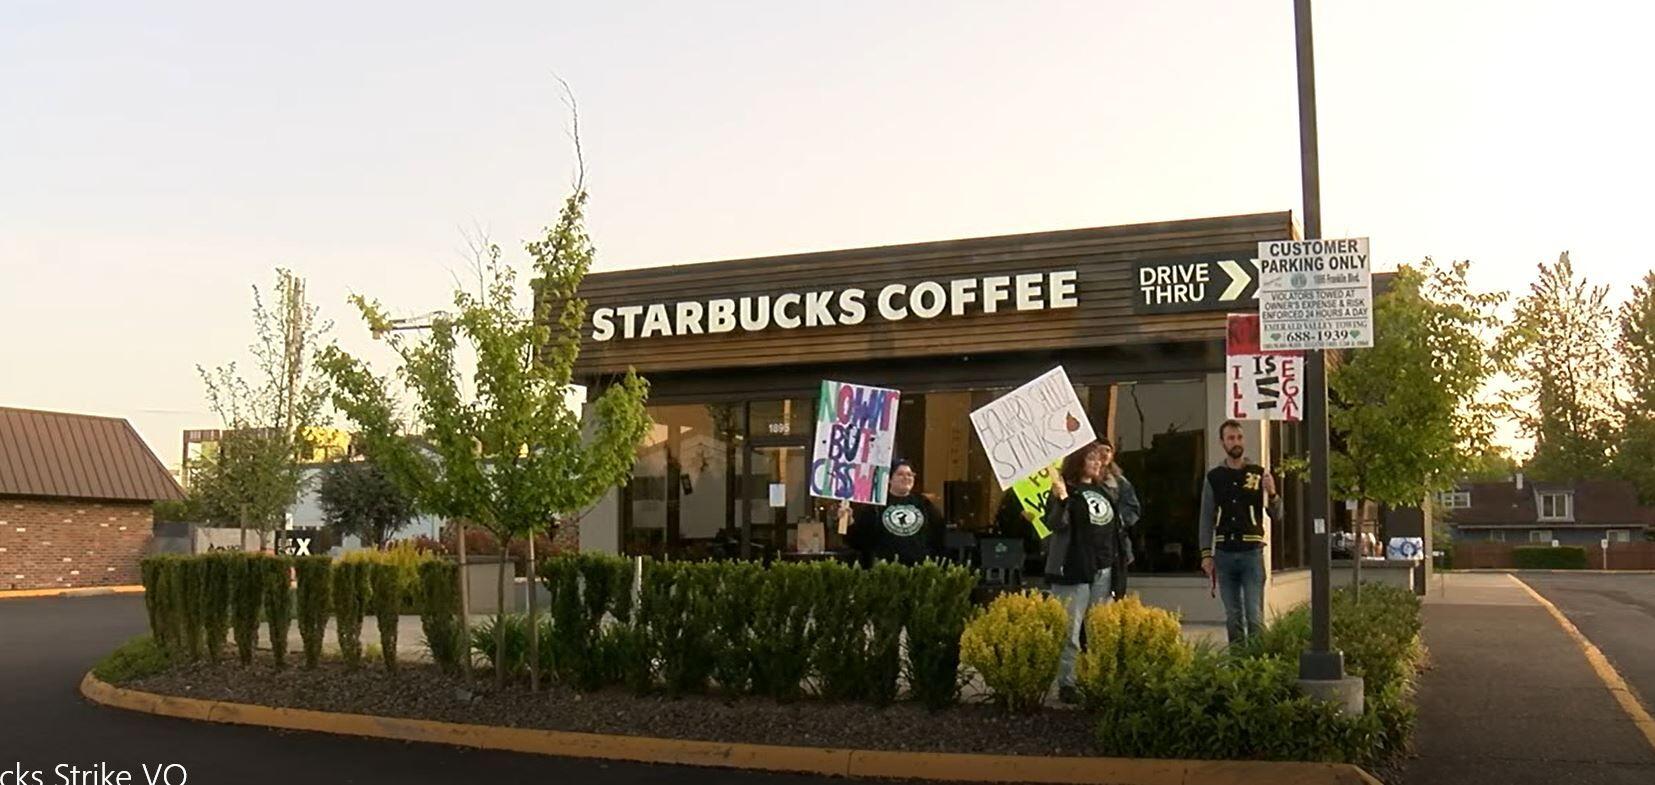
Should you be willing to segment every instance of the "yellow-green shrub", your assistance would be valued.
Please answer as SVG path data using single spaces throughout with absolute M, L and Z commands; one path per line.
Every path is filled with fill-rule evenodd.
M 362 550 L 347 552 L 338 561 L 345 563 L 362 563 L 391 565 L 396 569 L 398 576 L 398 597 L 397 608 L 399 613 L 415 613 L 419 611 L 418 602 L 420 582 L 419 574 L 420 564 L 437 559 L 437 555 L 419 549 L 411 541 L 401 541 L 383 550 Z
M 1176 613 L 1143 605 L 1135 593 L 1117 602 L 1092 608 L 1086 618 L 1086 648 L 1077 661 L 1077 685 L 1087 705 L 1094 707 L 1108 700 L 1111 694 L 1123 685 L 1145 674 L 1161 675 L 1187 666 L 1193 658 L 1193 647 L 1182 638 L 1179 619 Z
M 961 660 L 981 675 L 995 703 L 1013 711 L 1030 711 L 1038 708 L 1056 676 L 1068 626 L 1064 605 L 1055 598 L 1030 591 L 1018 594 L 1002 594 L 984 611 L 967 624 L 961 639 Z

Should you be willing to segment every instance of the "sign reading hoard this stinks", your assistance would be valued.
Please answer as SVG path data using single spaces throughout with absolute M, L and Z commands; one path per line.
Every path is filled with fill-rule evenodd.
M 1064 369 L 1060 366 L 971 413 L 971 419 L 1002 491 L 1096 439 L 1095 433 Z
M 810 475 L 811 495 L 819 497 L 885 505 L 900 394 L 897 390 L 824 380 L 818 402 L 814 452 Z

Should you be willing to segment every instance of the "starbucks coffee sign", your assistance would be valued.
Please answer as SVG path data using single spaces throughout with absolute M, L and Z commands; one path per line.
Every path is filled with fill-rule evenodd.
M 914 284 L 894 283 L 875 290 L 852 287 L 811 291 L 595 308 L 591 315 L 590 339 L 599 342 L 678 336 L 859 325 L 871 321 L 900 322 L 906 320 L 1075 308 L 1078 304 L 1076 270 L 1055 271 L 923 281 Z

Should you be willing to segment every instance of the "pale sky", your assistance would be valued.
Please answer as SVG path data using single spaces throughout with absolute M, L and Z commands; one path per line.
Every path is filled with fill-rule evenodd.
M 469 229 L 480 227 L 520 262 L 522 242 L 552 220 L 570 181 L 572 156 L 554 72 L 568 80 L 580 99 L 599 269 L 1300 208 L 1291 1 L 676 3 L 151 3 L 0 0 L 0 404 L 129 417 L 165 462 L 176 464 L 181 428 L 215 426 L 193 366 L 240 358 L 251 337 L 249 285 L 268 285 L 278 264 L 299 271 L 346 346 L 382 361 L 344 297 L 361 291 L 409 315 L 447 305 Z M 1578 268 L 1620 295 L 1655 262 L 1646 239 L 1655 160 L 1650 141 L 1655 9 L 1623 2 L 1324 0 L 1315 4 L 1325 235 L 1368 236 L 1381 267 L 1424 257 L 1474 259 L 1474 283 L 1487 288 L 1524 288 L 1536 263 L 1569 249 Z

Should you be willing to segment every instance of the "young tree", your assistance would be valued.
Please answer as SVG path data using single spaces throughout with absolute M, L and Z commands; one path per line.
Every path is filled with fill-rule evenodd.
M 1497 327 L 1496 310 L 1506 295 L 1472 292 L 1466 282 L 1467 261 L 1440 266 L 1428 258 L 1420 265 L 1402 265 L 1374 306 L 1374 347 L 1351 351 L 1330 373 L 1330 420 L 1342 447 L 1331 456 L 1332 484 L 1340 496 L 1395 506 L 1421 504 L 1434 493 L 1451 488 L 1489 449 L 1501 407 L 1481 395 L 1499 367 L 1487 344 Z
M 556 223 L 525 247 L 533 261 L 532 307 L 519 307 L 515 272 L 500 263 L 499 247 L 485 244 L 478 263 L 482 292 L 454 294 L 454 316 L 438 316 L 422 340 L 404 340 L 379 304 L 354 298 L 371 330 L 386 337 L 401 357 L 400 377 L 413 395 L 415 416 L 429 449 L 417 449 L 400 436 L 385 380 L 336 347 L 322 361 L 337 387 L 335 403 L 362 431 L 368 457 L 382 464 L 391 478 L 411 491 L 421 507 L 446 517 L 473 522 L 495 534 L 505 552 L 512 538 L 529 536 L 593 506 L 611 488 L 629 478 L 637 445 L 651 424 L 645 408 L 647 382 L 630 372 L 607 389 L 592 405 L 588 439 L 579 416 L 566 404 L 588 304 L 575 293 L 594 256 L 583 222 L 587 195 L 579 178 Z M 462 340 L 477 358 L 467 396 L 455 353 Z M 504 625 L 497 625 L 496 685 L 504 685 Z M 532 689 L 539 687 L 538 635 L 529 635 Z M 530 591 L 530 630 L 535 630 L 536 592 Z M 505 607 L 504 569 L 497 588 L 500 607 Z
M 1620 404 L 1622 425 L 1616 441 L 1615 464 L 1617 474 L 1633 483 L 1645 504 L 1655 502 L 1655 270 L 1646 275 L 1619 312 L 1616 348 L 1622 364 L 1622 387 L 1625 395 Z
M 285 269 L 277 269 L 276 304 L 271 310 L 255 286 L 253 318 L 257 338 L 250 348 L 258 368 L 252 380 L 241 374 L 235 362 L 210 370 L 198 366 L 210 407 L 222 419 L 223 433 L 214 451 L 191 466 L 192 488 L 199 496 L 204 514 L 215 523 L 237 522 L 242 528 L 242 548 L 246 549 L 246 526 L 257 529 L 262 550 L 268 533 L 279 525 L 304 488 L 305 478 L 301 464 L 309 458 L 312 431 L 318 424 L 328 390 L 324 379 L 314 372 L 319 343 L 331 326 L 317 319 L 318 310 L 305 300 L 303 281 Z
M 1608 333 L 1613 318 L 1605 302 L 1607 287 L 1590 285 L 1583 277 L 1576 277 L 1566 251 L 1554 264 L 1540 264 L 1538 279 L 1517 305 L 1513 321 L 1507 326 L 1500 349 L 1504 357 L 1512 362 L 1522 404 L 1515 407 L 1516 417 L 1536 444 L 1526 470 L 1539 479 L 1562 482 L 1604 476 L 1608 473 L 1615 415 L 1614 364 L 1609 348 Z
M 317 499 L 325 522 L 338 537 L 353 535 L 360 538 L 365 547 L 380 547 L 393 534 L 408 524 L 416 514 L 412 499 L 373 462 L 340 460 L 329 464 L 323 471 L 317 489 Z

